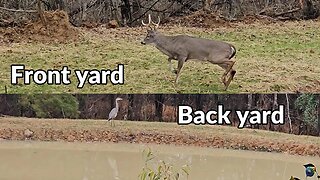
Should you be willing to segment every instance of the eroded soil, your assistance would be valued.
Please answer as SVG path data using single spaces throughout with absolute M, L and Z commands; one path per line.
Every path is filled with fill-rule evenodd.
M 45 24 L 39 19 L 39 20 L 35 22 L 31 22 L 27 24 L 23 27 L 16 27 L 0 28 L 0 43 L 9 43 L 26 41 L 27 42 L 34 42 L 32 41 L 41 42 L 46 42 L 44 43 L 50 42 L 61 43 L 78 40 L 80 36 L 79 30 L 75 28 L 70 24 L 68 16 L 66 12 L 62 11 L 44 12 Z
M 238 129 L 233 127 L 217 126 L 179 126 L 174 123 L 167 123 L 132 121 L 115 121 L 115 127 L 111 127 L 109 123 L 104 120 L 69 120 L 47 119 L 37 119 L 2 117 L 0 120 L 0 138 L 3 140 L 28 140 L 51 141 L 82 142 L 117 142 L 140 143 L 167 144 L 219 148 L 236 149 L 258 151 L 285 153 L 295 155 L 303 155 L 320 156 L 320 138 L 316 137 L 292 135 L 281 133 L 249 129 Z

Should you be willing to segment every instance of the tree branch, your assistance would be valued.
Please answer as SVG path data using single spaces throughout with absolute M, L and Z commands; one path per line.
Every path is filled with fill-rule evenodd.
M 280 16 L 288 14 L 299 11 L 301 8 L 294 8 L 296 9 L 292 9 L 288 11 L 275 14 L 276 18 L 278 16 Z
M 145 14 L 149 12 L 160 0 L 155 1 L 144 13 L 141 13 L 143 14 L 129 22 L 129 24 L 131 24 L 136 21 L 140 19 L 145 16 Z
M 3 7 L 0 7 L 0 10 L 2 10 L 14 12 L 30 13 L 36 13 L 39 11 L 34 10 L 30 10 L 16 9 L 11 9 Z

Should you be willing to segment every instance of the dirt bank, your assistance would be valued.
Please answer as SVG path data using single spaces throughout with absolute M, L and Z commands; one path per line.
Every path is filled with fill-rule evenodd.
M 174 17 L 169 19 L 167 23 L 164 24 L 169 25 L 180 25 L 188 27 L 206 28 L 210 28 L 231 27 L 235 27 L 239 24 L 243 23 L 244 24 L 255 24 L 253 23 L 267 24 L 279 22 L 282 22 L 267 16 L 246 16 L 236 20 L 231 21 L 226 18 L 222 16 L 220 16 L 213 12 L 208 12 L 201 10 L 193 13 L 192 14 L 180 17 Z
M 259 151 L 288 153 L 294 155 L 303 155 L 320 156 L 320 138 L 316 137 L 300 136 L 258 130 L 246 129 L 240 130 L 232 127 L 212 126 L 179 126 L 174 123 L 136 122 L 130 121 L 116 121 L 116 127 L 111 127 L 109 123 L 104 120 L 68 120 L 46 119 L 46 120 L 22 118 L 8 118 L 4 117 L 0 119 L 0 138 L 3 140 L 25 140 L 27 139 L 45 141 L 91 142 L 118 142 L 141 143 L 169 144 L 180 145 L 191 145 L 205 147 L 236 149 Z
M 79 40 L 79 31 L 70 24 L 68 14 L 63 11 L 47 11 L 49 12 L 44 12 L 45 24 L 42 23 L 40 19 L 35 22 L 28 22 L 25 26 L 21 27 L 16 27 L 0 28 L 0 43 L 8 43 L 25 41 L 28 42 L 34 41 L 39 42 L 55 42 L 60 43 Z

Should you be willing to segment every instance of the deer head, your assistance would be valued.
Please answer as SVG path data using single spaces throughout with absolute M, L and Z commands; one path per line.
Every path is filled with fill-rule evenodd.
M 155 36 L 157 35 L 157 31 L 156 30 L 158 27 L 160 23 L 160 18 L 158 15 L 158 22 L 156 23 L 152 21 L 151 17 L 150 13 L 148 16 L 148 20 L 149 22 L 147 24 L 143 22 L 143 19 L 142 21 L 142 25 L 151 28 L 147 30 L 147 35 L 141 43 L 142 44 L 147 44 L 154 43 L 155 41 Z M 152 25 L 154 26 L 152 29 Z

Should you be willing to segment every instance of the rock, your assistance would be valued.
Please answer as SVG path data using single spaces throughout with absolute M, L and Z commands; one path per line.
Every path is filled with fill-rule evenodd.
M 94 28 L 98 27 L 98 23 L 90 22 L 85 22 L 81 24 L 83 25 L 81 26 L 88 28 Z
M 27 138 L 31 138 L 33 136 L 34 132 L 28 129 L 27 128 L 24 132 L 24 136 Z
M 67 138 L 67 141 L 70 142 L 74 142 L 76 140 L 75 136 L 71 135 L 70 134 Z
M 119 25 L 117 21 L 115 20 L 111 20 L 110 22 L 109 20 L 108 27 L 111 28 L 115 28 L 119 27 Z

